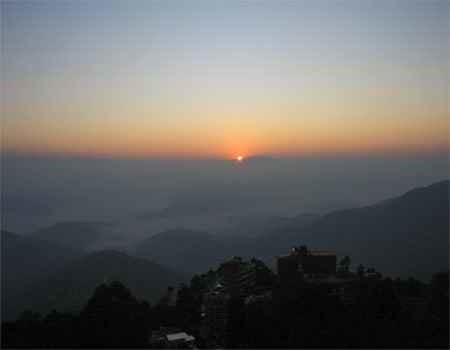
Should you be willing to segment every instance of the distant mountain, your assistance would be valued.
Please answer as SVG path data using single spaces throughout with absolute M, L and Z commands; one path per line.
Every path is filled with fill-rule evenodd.
M 1 231 L 1 288 L 2 318 L 8 308 L 10 299 L 16 295 L 21 293 L 35 283 L 51 275 L 82 254 L 80 251 L 64 247 L 52 242 L 44 241 L 6 231 Z
M 23 293 L 13 296 L 8 300 L 10 317 L 14 317 L 25 308 L 45 313 L 55 309 L 59 311 L 78 311 L 87 301 L 99 284 L 106 281 L 118 280 L 131 289 L 132 293 L 137 297 L 154 303 L 166 293 L 168 285 L 176 287 L 180 283 L 186 281 L 186 276 L 147 260 L 135 257 L 117 251 L 107 250 L 90 254 L 76 260 L 66 266 L 60 271 L 45 279 L 34 284 Z
M 89 247 L 95 243 L 102 234 L 103 230 L 107 227 L 107 223 L 97 222 L 86 222 L 74 221 L 72 222 L 63 222 L 57 223 L 47 228 L 39 230 L 32 234 L 33 237 L 42 240 L 54 242 L 63 246 L 86 251 Z
M 295 228 L 299 229 L 298 228 L 310 225 L 315 222 L 321 218 L 321 215 L 312 213 L 307 213 L 303 214 L 300 214 L 293 217 L 288 220 L 288 221 L 284 222 L 284 224 L 282 228 L 286 229 Z
M 150 237 L 138 244 L 135 251 L 137 256 L 151 259 L 175 269 L 189 273 L 200 273 L 219 264 L 224 260 L 236 255 L 246 257 L 259 256 L 260 250 L 258 244 L 262 242 L 259 238 L 274 230 L 286 227 L 295 223 L 297 227 L 303 224 L 309 224 L 319 216 L 311 215 L 300 215 L 293 218 L 271 217 L 262 218 L 258 221 L 254 218 L 229 218 L 237 223 L 229 232 L 215 236 L 203 231 L 199 231 L 183 229 L 168 230 Z M 273 242 L 267 242 L 270 251 Z
M 199 231 L 180 229 L 175 229 L 162 232 L 146 239 L 139 244 L 136 248 L 136 255 L 153 260 L 178 270 L 192 273 L 201 272 L 221 262 L 223 258 L 223 245 L 211 235 L 203 231 Z
M 256 237 L 279 228 L 283 227 L 293 219 L 288 217 L 272 216 L 264 216 L 260 215 L 256 216 L 236 216 L 227 216 L 228 226 L 218 232 L 218 236 L 247 237 Z
M 300 215 L 296 217 L 264 221 L 259 225 L 253 222 L 245 223 L 238 229 L 244 233 L 217 238 L 204 232 L 181 230 L 166 231 L 147 239 L 137 247 L 137 254 L 188 272 L 200 272 L 212 267 L 224 259 L 234 255 L 245 257 L 255 256 L 273 265 L 274 256 L 286 253 L 292 246 L 304 244 L 314 248 L 335 250 L 339 256 L 349 255 L 355 264 L 363 263 L 367 267 L 373 267 L 388 275 L 397 276 L 412 276 L 428 280 L 433 272 L 448 268 L 449 248 L 449 181 L 443 181 L 426 187 L 414 189 L 398 197 L 392 198 L 369 206 L 336 211 L 322 216 L 312 214 Z
M 265 240 L 272 242 L 271 252 L 286 250 L 292 245 L 306 244 L 316 248 L 334 249 L 341 255 L 350 255 L 356 264 L 361 263 L 365 265 L 374 267 L 382 272 L 393 275 L 410 275 L 423 278 L 429 278 L 431 274 L 442 269 L 448 269 L 449 253 L 449 181 L 444 181 L 425 187 L 414 189 L 398 197 L 386 200 L 371 206 L 337 211 L 325 215 L 311 224 L 295 229 L 295 225 L 286 230 L 273 231 Z M 269 254 L 266 245 L 264 254 Z

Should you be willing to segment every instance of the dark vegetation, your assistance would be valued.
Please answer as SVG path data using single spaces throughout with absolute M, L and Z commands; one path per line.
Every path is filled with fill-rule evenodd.
M 449 306 L 448 291 L 449 273 L 436 273 L 429 285 L 413 279 L 403 280 L 391 280 L 360 266 L 355 274 L 341 271 L 355 277 L 353 289 L 353 302 L 349 304 L 337 296 L 328 294 L 324 288 L 304 283 L 285 286 L 273 279 L 271 289 L 273 295 L 270 299 L 254 303 L 246 303 L 244 298 L 234 297 L 228 305 L 229 320 L 225 340 L 226 348 L 282 348 L 287 347 L 304 348 L 368 348 L 391 347 L 416 348 L 448 348 Z M 171 304 L 166 297 L 153 305 L 135 298 L 127 287 L 116 281 L 98 286 L 80 313 L 62 313 L 54 310 L 45 316 L 26 310 L 17 321 L 2 323 L 2 347 L 16 348 L 20 347 L 101 348 L 148 348 L 151 331 L 163 326 L 176 326 L 194 334 L 200 347 L 207 346 L 207 340 L 201 337 L 202 318 L 201 313 L 202 296 L 215 280 L 218 271 L 211 270 L 207 273 L 193 277 L 189 286 L 183 285 L 178 289 L 176 303 Z M 426 300 L 417 316 L 417 308 L 404 302 L 415 298 Z

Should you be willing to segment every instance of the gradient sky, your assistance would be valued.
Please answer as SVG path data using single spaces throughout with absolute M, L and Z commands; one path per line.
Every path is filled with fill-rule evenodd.
M 335 153 L 358 153 L 435 152 L 449 149 L 449 4 L 448 0 L 364 1 L 120 1 L 1 1 L 2 152 L 72 154 L 118 156 L 158 156 L 231 157 L 261 153 L 283 155 Z

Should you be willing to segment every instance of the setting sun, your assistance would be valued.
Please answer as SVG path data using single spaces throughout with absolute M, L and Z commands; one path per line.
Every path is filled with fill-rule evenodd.
M 242 162 L 244 159 L 244 157 L 242 156 L 237 156 L 236 159 L 238 162 Z

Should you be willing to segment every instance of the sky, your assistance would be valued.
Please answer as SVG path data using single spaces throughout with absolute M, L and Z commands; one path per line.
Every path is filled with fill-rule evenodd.
M 379 1 L 158 1 L 1 1 L 1 63 L 2 153 L 52 154 L 118 157 L 183 157 L 230 158 L 260 154 L 284 155 L 335 154 L 383 154 L 448 152 L 449 104 L 449 2 L 433 0 Z

